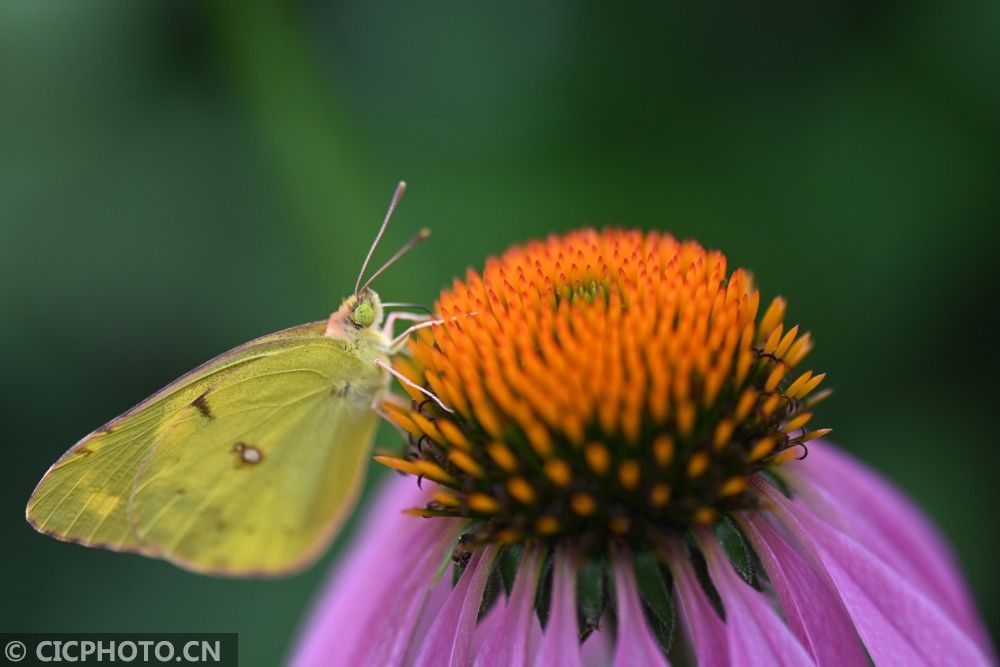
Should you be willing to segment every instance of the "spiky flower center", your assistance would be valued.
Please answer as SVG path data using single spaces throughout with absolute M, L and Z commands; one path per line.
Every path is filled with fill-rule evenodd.
M 513 248 L 442 293 L 436 308 L 446 323 L 422 331 L 409 343 L 410 359 L 397 359 L 396 368 L 453 410 L 448 412 L 413 388 L 409 410 L 387 402 L 385 411 L 410 437 L 405 457 L 376 457 L 397 470 L 431 479 L 442 485 L 429 505 L 412 511 L 423 516 L 457 516 L 476 520 L 479 539 L 502 542 L 572 538 L 577 544 L 600 546 L 615 538 L 642 544 L 665 532 L 714 522 L 723 514 L 754 506 L 747 477 L 804 455 L 805 443 L 827 431 L 806 429 L 823 375 L 790 373 L 811 349 L 810 336 L 783 325 L 785 301 L 776 297 L 759 318 L 760 295 L 743 269 L 727 274 L 725 255 L 667 235 L 610 229 L 604 231 L 584 230 Z

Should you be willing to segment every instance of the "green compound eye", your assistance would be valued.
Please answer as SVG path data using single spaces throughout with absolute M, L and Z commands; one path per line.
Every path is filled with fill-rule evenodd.
M 369 327 L 374 323 L 375 317 L 375 307 L 369 302 L 365 301 L 356 306 L 352 313 L 352 319 L 354 323 L 363 328 Z

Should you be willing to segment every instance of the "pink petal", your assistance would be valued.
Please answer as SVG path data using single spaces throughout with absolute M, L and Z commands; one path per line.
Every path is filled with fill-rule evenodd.
M 925 593 L 851 536 L 826 523 L 801 504 L 792 502 L 768 484 L 755 479 L 755 485 L 770 502 L 770 509 L 824 572 L 841 598 L 874 662 L 879 665 L 952 665 L 967 667 L 990 664 L 990 660 L 969 636 Z
M 472 650 L 472 641 L 485 587 L 492 571 L 497 549 L 492 545 L 473 554 L 457 584 L 452 590 L 423 641 L 418 657 L 414 663 L 415 667 L 438 667 L 465 666 L 469 664 Z
M 506 614 L 507 602 L 507 596 L 506 592 L 500 591 L 491 607 L 475 626 L 475 630 L 472 642 L 472 650 L 471 655 L 478 655 L 486 639 L 493 633 L 495 629 L 503 620 Z
M 809 562 L 786 542 L 761 516 L 748 512 L 741 520 L 741 524 L 774 587 L 791 630 L 810 653 L 818 665 L 834 667 L 866 666 L 868 662 L 853 626 L 839 597 L 830 588 L 824 576 L 815 570 Z
M 538 621 L 534 611 L 534 605 L 542 558 L 542 552 L 536 546 L 529 546 L 525 548 L 510 597 L 502 619 L 485 638 L 482 646 L 478 652 L 474 663 L 475 667 L 522 667 L 529 664 L 529 652 Z
M 438 578 L 426 600 L 419 620 L 413 634 L 413 639 L 410 643 L 403 664 L 408 665 L 414 664 L 431 630 L 455 586 L 451 569 L 452 565 L 446 567 Z
M 726 631 L 732 665 L 739 666 L 776 665 L 794 667 L 814 664 L 812 659 L 763 595 L 748 584 L 734 569 L 720 543 L 710 531 L 705 530 L 698 533 L 698 542 L 703 551 L 711 578 L 719 594 L 726 613 Z
M 725 625 L 706 595 L 689 560 L 681 543 L 674 543 L 668 551 L 669 565 L 674 579 L 675 599 L 677 603 L 677 610 L 684 624 L 699 666 L 704 667 L 726 667 L 729 663 L 728 645 Z
M 529 623 L 527 645 L 527 659 L 524 665 L 529 665 L 533 664 L 532 656 L 536 655 L 539 649 L 541 643 L 543 632 L 540 620 L 536 612 L 529 615 Z
M 595 628 L 583 643 L 580 649 L 581 658 L 585 667 L 606 667 L 611 661 L 613 647 L 609 631 Z
M 827 443 L 811 444 L 808 460 L 789 468 L 791 482 L 798 495 L 818 514 L 862 543 L 930 596 L 988 653 L 992 653 L 992 647 L 958 567 L 951 549 L 936 529 L 903 494 L 874 472 L 846 453 Z M 801 477 L 804 482 L 796 483 L 796 477 Z
M 393 476 L 381 488 L 375 502 L 355 533 L 356 544 L 341 562 L 313 611 L 294 653 L 291 664 L 297 666 L 329 665 L 333 659 L 356 665 L 368 664 L 387 665 L 401 664 L 425 599 L 433 581 L 434 572 L 445 556 L 459 528 L 459 522 L 446 519 L 427 520 L 401 514 L 401 509 L 426 503 L 430 489 L 420 490 L 411 478 Z
M 667 667 L 669 663 L 660 646 L 650 631 L 642 607 L 635 578 L 630 554 L 623 550 L 616 550 L 613 556 L 612 563 L 615 579 L 615 593 L 617 604 L 617 637 L 613 665 L 617 667 L 631 667 L 637 665 Z
M 566 667 L 582 667 L 583 662 L 580 651 L 575 592 L 575 570 L 571 555 L 564 547 L 556 550 L 553 556 L 553 577 L 552 592 L 549 615 L 539 650 L 535 658 L 535 667 L 549 667 L 557 664 Z

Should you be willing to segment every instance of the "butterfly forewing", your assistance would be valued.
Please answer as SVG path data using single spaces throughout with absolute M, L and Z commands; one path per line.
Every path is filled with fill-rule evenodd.
M 322 550 L 354 502 L 376 424 L 376 416 L 369 406 L 386 385 L 380 370 L 346 343 L 323 336 L 323 323 L 283 331 L 248 343 L 205 364 L 77 444 L 50 469 L 28 503 L 28 518 L 38 529 L 65 540 L 158 556 L 194 570 L 234 576 L 279 574 L 309 563 Z

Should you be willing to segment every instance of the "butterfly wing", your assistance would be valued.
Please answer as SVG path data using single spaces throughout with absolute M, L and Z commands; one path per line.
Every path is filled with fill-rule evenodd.
M 37 529 L 63 540 L 160 557 L 192 570 L 232 576 L 277 575 L 306 565 L 321 552 L 355 502 L 377 420 L 369 405 L 386 385 L 382 372 L 348 343 L 323 336 L 324 322 L 298 327 L 252 341 L 203 365 L 75 445 L 45 474 L 28 503 L 27 517 Z

